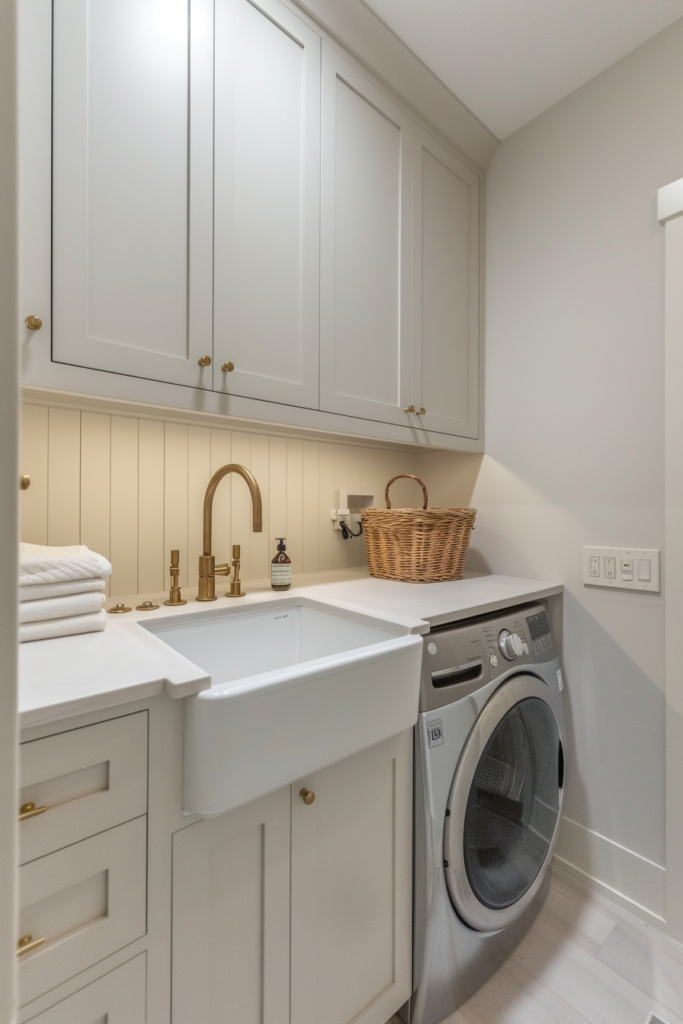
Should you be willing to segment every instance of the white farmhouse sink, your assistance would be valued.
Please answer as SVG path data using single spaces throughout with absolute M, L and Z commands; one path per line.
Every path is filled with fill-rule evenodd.
M 212 688 L 186 699 L 184 767 L 184 812 L 217 815 L 366 748 L 413 725 L 417 718 L 422 641 L 420 636 L 398 636 L 366 619 L 301 600 L 288 604 L 283 601 L 239 613 L 223 610 L 180 615 L 144 624 L 156 636 L 212 676 Z

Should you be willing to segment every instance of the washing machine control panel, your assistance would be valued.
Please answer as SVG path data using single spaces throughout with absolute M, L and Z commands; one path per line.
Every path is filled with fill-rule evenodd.
M 479 617 L 433 628 L 426 639 L 422 667 L 420 711 L 433 710 L 466 696 L 513 668 L 523 670 L 524 666 L 546 661 L 557 656 L 547 608 L 540 603 L 507 609 L 492 615 Z
M 499 634 L 498 641 L 498 645 L 501 652 L 507 660 L 512 661 L 519 657 L 526 652 L 528 654 L 529 647 L 516 632 L 511 632 L 507 629 L 503 629 Z

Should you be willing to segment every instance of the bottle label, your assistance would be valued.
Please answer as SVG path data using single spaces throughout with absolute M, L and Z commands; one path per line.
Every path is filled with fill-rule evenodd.
M 279 563 L 271 563 L 271 583 L 277 585 L 282 585 L 291 584 L 292 576 L 292 568 L 291 563 L 277 564 Z

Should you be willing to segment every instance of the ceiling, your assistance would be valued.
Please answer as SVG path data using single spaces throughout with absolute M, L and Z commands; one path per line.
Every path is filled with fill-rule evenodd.
M 364 0 L 369 6 L 500 140 L 504 138 L 683 16 L 683 0 Z

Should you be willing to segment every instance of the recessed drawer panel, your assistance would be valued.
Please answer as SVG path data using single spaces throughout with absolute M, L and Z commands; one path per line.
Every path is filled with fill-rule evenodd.
M 147 808 L 147 711 L 138 713 L 21 744 L 20 750 L 20 864 L 25 863 L 144 814 Z
M 19 895 L 20 899 L 18 948 L 20 1005 L 28 1002 L 143 935 L 146 930 L 146 820 L 144 816 L 24 865 L 19 871 Z M 28 951 L 20 953 L 22 943 Z
M 146 982 L 146 954 L 142 954 L 65 999 L 46 1011 L 31 1019 L 31 1024 L 145 1024 Z

